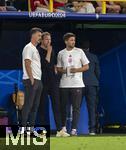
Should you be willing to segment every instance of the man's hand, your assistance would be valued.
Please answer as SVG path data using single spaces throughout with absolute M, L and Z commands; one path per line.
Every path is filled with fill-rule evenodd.
M 89 69 L 89 65 L 87 64 L 85 65 L 80 68 L 71 68 L 70 71 L 71 73 L 84 72 L 88 70 Z
M 31 60 L 27 59 L 25 59 L 25 67 L 28 75 L 31 82 L 31 85 L 35 84 L 34 83 L 34 79 L 32 73 L 31 64 Z
M 30 81 L 31 81 L 31 85 L 34 85 L 34 78 L 31 78 Z
M 67 73 L 67 69 L 65 69 L 62 67 L 57 67 L 57 71 L 60 73 L 64 74 Z
M 54 66 L 55 75 L 56 74 L 58 74 L 58 71 L 56 66 Z
M 77 68 L 71 68 L 70 71 L 70 73 L 74 73 L 78 72 Z
M 52 51 L 52 47 L 53 46 L 49 45 L 47 47 L 47 52 L 51 53 Z

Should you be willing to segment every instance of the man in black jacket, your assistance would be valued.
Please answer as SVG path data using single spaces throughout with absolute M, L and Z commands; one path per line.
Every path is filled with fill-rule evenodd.
M 62 130 L 61 120 L 60 107 L 59 90 L 59 84 L 57 72 L 56 65 L 56 58 L 53 49 L 51 45 L 51 34 L 47 32 L 44 32 L 42 35 L 41 45 L 38 48 L 41 59 L 42 77 L 43 87 L 43 91 L 41 97 L 40 105 L 39 109 L 40 123 L 42 126 L 43 124 L 48 125 L 49 123 L 49 107 L 48 96 L 50 96 L 52 104 L 53 114 L 54 112 L 54 118 L 56 125 L 57 129 L 57 133 L 56 136 L 59 137 L 66 137 L 70 135 Z
M 89 71 L 88 69 L 85 73 L 84 71 L 83 77 L 85 85 L 84 94 L 86 99 L 88 111 L 89 121 L 89 134 L 91 135 L 95 135 L 96 129 L 96 121 L 97 107 L 98 99 L 99 83 L 100 73 L 99 62 L 97 56 L 89 52 L 89 49 L 90 45 L 89 41 L 85 41 L 82 46 L 83 49 L 86 55 L 90 62 L 89 65 Z

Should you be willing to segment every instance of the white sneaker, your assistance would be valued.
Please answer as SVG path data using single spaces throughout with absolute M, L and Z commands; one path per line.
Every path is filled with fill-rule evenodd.
M 56 137 L 69 137 L 71 135 L 69 134 L 68 133 L 63 131 L 62 129 L 61 131 L 57 132 Z
M 77 130 L 76 129 L 72 129 L 71 134 L 73 136 L 77 136 Z
M 66 126 L 64 126 L 63 128 L 62 126 L 62 131 L 67 132 Z
M 19 134 L 24 134 L 26 130 L 26 127 L 20 127 L 18 131 Z
M 90 132 L 89 135 L 96 135 L 96 133 L 94 132 Z
M 33 127 L 27 127 L 26 129 L 27 135 L 29 135 L 30 136 L 33 131 Z

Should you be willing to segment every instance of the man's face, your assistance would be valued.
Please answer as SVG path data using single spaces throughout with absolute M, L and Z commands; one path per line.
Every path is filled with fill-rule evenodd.
M 44 47 L 48 47 L 46 46 L 51 45 L 51 36 L 49 35 L 45 35 L 42 40 L 42 45 L 44 45 Z
M 74 48 L 75 46 L 75 37 L 70 37 L 69 39 L 65 41 L 66 46 L 70 48 Z
M 37 32 L 33 34 L 33 37 L 36 42 L 36 43 L 40 43 L 42 34 L 41 32 Z

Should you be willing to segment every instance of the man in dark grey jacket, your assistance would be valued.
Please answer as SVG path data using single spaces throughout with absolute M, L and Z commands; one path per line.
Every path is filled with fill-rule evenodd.
M 85 85 L 84 91 L 84 95 L 86 99 L 88 111 L 89 121 L 89 134 L 91 135 L 95 135 L 96 129 L 96 121 L 97 107 L 98 99 L 99 83 L 100 73 L 99 62 L 97 56 L 89 52 L 89 49 L 90 45 L 89 41 L 85 41 L 82 46 L 83 49 L 86 55 L 90 62 L 89 65 L 89 71 L 88 69 L 85 73 L 84 71 L 83 77 Z

